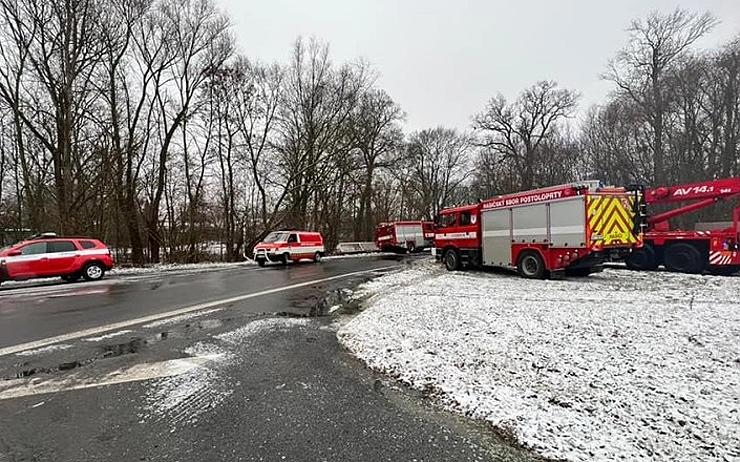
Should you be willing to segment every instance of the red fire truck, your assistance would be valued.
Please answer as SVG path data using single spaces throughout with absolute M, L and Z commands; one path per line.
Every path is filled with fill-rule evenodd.
M 418 251 L 432 246 L 434 238 L 434 223 L 426 221 L 396 221 L 398 222 L 380 223 L 375 230 L 375 243 L 379 250 L 384 251 L 399 252 L 397 251 L 410 252 Z
M 738 247 L 738 222 L 740 218 L 740 203 L 734 209 L 731 223 L 709 224 L 708 229 L 686 230 L 670 230 L 669 219 L 710 206 L 722 201 L 740 198 L 740 178 L 729 178 L 674 186 L 643 189 L 642 214 L 646 216 L 645 225 L 645 246 L 632 252 L 625 260 L 629 268 L 640 270 L 653 270 L 662 265 L 670 271 L 690 273 L 700 273 L 706 270 L 717 273 L 731 274 L 740 270 L 740 254 Z M 686 205 L 660 213 L 651 214 L 650 207 L 686 203 Z
M 635 220 L 639 192 L 630 192 L 622 188 L 604 188 L 596 180 L 556 186 L 496 197 L 477 204 L 443 210 L 437 217 L 434 254 L 444 262 L 448 270 L 456 270 L 464 267 L 491 266 L 516 268 L 520 275 L 529 278 L 555 277 L 563 274 L 584 275 L 600 270 L 600 263 L 613 253 L 627 252 L 632 248 L 642 246 L 639 226 Z

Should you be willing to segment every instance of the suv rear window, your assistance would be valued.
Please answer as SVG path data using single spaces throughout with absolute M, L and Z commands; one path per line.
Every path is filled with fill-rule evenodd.
M 73 242 L 69 241 L 53 241 L 47 243 L 48 247 L 48 252 L 50 253 L 69 252 L 73 252 L 77 250 Z
M 81 245 L 83 249 L 92 249 L 96 247 L 96 243 L 91 241 L 80 241 L 80 245 Z

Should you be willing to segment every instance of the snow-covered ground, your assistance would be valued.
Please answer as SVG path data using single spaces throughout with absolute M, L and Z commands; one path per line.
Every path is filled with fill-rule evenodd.
M 365 284 L 359 292 L 369 296 L 368 309 L 339 329 L 339 340 L 372 368 L 389 374 L 417 389 L 424 390 L 448 408 L 488 422 L 545 456 L 573 460 L 659 460 L 682 461 L 740 460 L 740 278 L 607 270 L 591 277 L 559 281 L 524 280 L 515 276 L 478 273 L 449 273 L 430 263 L 404 272 L 391 274 Z

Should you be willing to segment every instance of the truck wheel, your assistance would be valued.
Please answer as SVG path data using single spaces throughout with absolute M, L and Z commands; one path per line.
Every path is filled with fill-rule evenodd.
M 634 250 L 626 257 L 625 262 L 627 267 L 632 270 L 645 271 L 652 271 L 657 269 L 658 265 L 654 250 L 651 246 L 648 245 Z
M 410 254 L 415 252 L 416 248 L 415 249 L 415 245 L 413 242 L 409 242 L 407 245 L 407 249 Z
M 257 263 L 260 267 L 264 267 L 266 265 L 266 261 L 263 259 L 259 259 L 258 258 Z
M 530 251 L 524 251 L 519 257 L 517 267 L 519 274 L 525 278 L 534 279 L 544 279 L 545 275 L 545 266 L 544 261 L 538 252 Z
M 444 260 L 445 266 L 448 271 L 456 271 L 460 269 L 461 263 L 459 253 L 454 249 L 450 249 L 445 252 L 444 256 Z
M 289 258 L 288 254 L 283 254 L 281 257 L 280 261 L 282 265 L 287 265 Z
M 93 262 L 86 265 L 83 269 L 82 275 L 86 281 L 93 281 L 102 279 L 105 273 L 105 268 L 101 264 L 96 262 Z
M 316 252 L 314 256 L 313 260 L 315 263 L 319 263 L 320 262 L 322 257 L 320 252 Z
M 677 243 L 669 246 L 665 249 L 664 262 L 665 266 L 669 271 L 676 272 L 697 274 L 703 272 L 706 265 L 701 253 L 695 246 L 687 243 Z

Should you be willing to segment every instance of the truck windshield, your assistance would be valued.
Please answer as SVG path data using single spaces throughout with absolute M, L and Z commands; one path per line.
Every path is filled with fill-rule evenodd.
M 265 243 L 269 243 L 282 242 L 286 241 L 289 233 L 283 232 L 275 232 L 271 233 L 265 238 L 263 242 Z

